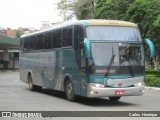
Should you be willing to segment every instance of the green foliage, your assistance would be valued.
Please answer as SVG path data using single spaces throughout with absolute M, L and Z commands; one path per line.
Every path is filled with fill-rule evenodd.
M 63 16 L 64 20 L 68 20 L 74 18 L 72 17 L 76 17 L 78 19 L 89 19 L 93 18 L 94 10 L 93 11 L 94 5 L 94 0 L 59 0 L 61 1 L 57 4 L 58 6 L 58 10 L 59 8 L 60 12 Z
M 151 69 L 147 69 L 146 72 L 145 78 L 145 82 L 146 86 L 159 87 L 160 87 L 160 71 L 158 71 Z
M 160 15 L 159 15 L 154 23 L 155 28 L 156 27 L 160 27 Z
M 153 24 L 154 29 L 152 30 L 154 31 L 153 36 L 156 38 L 158 38 L 154 40 L 155 44 L 159 44 L 160 46 L 160 13 L 155 20 Z M 158 45 L 158 47 L 159 47 L 159 46 Z
M 113 19 L 124 20 L 125 18 L 125 14 L 129 5 L 135 1 L 136 0 L 96 0 L 95 11 L 95 18 L 100 19 L 98 18 L 105 19 Z
M 16 32 L 15 37 L 20 38 L 23 33 L 21 32 L 23 31 L 18 30 L 14 31 Z
M 126 18 L 124 18 L 128 21 L 132 21 L 131 22 L 137 23 L 140 28 L 140 30 L 142 34 L 142 38 L 149 38 L 154 41 L 156 42 L 157 38 L 156 32 L 157 28 L 157 23 L 155 22 L 157 19 L 158 15 L 160 15 L 160 6 L 158 3 L 157 5 L 158 1 L 159 0 L 136 0 L 132 5 L 131 3 L 126 12 Z
M 82 3 L 83 0 L 78 0 L 76 4 L 78 5 L 82 4 L 81 5 L 78 9 L 77 11 L 79 12 L 76 12 L 76 18 L 80 20 L 85 19 L 90 19 L 94 17 L 93 13 L 94 15 L 94 5 L 93 1 L 95 0 L 89 0 L 91 1 L 84 0 L 83 4 Z

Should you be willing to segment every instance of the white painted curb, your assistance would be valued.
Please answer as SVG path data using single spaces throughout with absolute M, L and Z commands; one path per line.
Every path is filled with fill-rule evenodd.
M 146 89 L 153 90 L 160 90 L 160 88 L 156 87 L 151 87 L 145 86 Z

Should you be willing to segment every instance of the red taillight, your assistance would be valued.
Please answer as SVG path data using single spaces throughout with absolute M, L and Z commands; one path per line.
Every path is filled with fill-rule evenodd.
M 125 95 L 125 91 L 123 90 L 116 90 L 115 93 L 117 95 Z

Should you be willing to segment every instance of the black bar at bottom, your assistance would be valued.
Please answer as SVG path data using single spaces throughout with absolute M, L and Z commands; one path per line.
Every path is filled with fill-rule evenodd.
M 0 111 L 0 117 L 160 117 L 160 111 Z

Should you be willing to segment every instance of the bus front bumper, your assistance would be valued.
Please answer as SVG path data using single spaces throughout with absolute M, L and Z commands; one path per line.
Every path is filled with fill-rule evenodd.
M 99 88 L 93 87 L 89 85 L 88 86 L 87 97 L 109 97 L 124 96 L 138 96 L 143 94 L 144 92 L 144 88 L 145 88 L 144 86 L 134 87 L 118 88 Z

